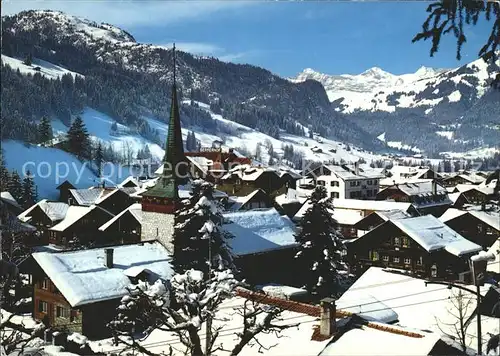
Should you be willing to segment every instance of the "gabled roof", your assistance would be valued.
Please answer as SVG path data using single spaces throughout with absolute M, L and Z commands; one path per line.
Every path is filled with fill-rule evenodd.
M 110 226 L 123 216 L 124 214 L 129 213 L 131 214 L 133 218 L 135 218 L 141 225 L 142 223 L 142 207 L 140 203 L 135 203 L 130 206 L 112 218 L 107 222 L 100 227 L 99 228 L 100 231 L 104 231 Z
M 7 191 L 5 191 L 0 193 L 0 197 L 2 201 L 11 205 L 18 209 L 22 209 L 22 208 L 12 195 Z
M 397 184 L 394 186 L 407 195 L 412 196 L 420 196 L 427 195 L 432 193 L 433 185 L 432 181 L 426 181 L 422 182 L 418 182 L 406 183 Z M 447 194 L 446 188 L 442 186 L 435 182 L 436 186 L 436 190 L 438 194 L 443 194 L 443 195 Z
M 141 185 L 137 180 L 136 178 L 132 176 L 128 176 L 126 179 L 121 182 L 118 186 L 120 188 L 124 188 L 127 183 L 131 183 L 136 187 L 140 187 Z
M 51 228 L 49 229 L 52 231 L 60 231 L 58 232 L 64 231 L 75 223 L 81 219 L 86 215 L 95 209 L 99 209 L 103 214 L 107 214 L 112 216 L 112 214 L 101 208 L 95 205 L 90 206 L 69 206 L 66 214 L 63 220 Z
M 46 199 L 43 199 L 17 216 L 21 221 L 26 222 L 30 220 L 31 216 L 31 212 L 38 207 L 46 214 L 49 219 L 53 222 L 59 221 L 65 218 L 69 205 L 65 203 L 61 202 L 51 202 Z
M 490 195 L 494 194 L 494 187 L 492 186 L 469 184 L 458 184 L 455 188 L 457 191 L 462 193 L 473 190 L 477 191 L 485 195 Z
M 262 190 L 260 189 L 257 189 L 245 196 L 241 197 L 230 197 L 230 200 L 234 202 L 229 209 L 231 211 L 237 211 L 239 210 L 254 197 L 259 193 L 267 194 Z
M 237 255 L 243 255 L 262 252 L 296 245 L 295 238 L 296 228 L 292 221 L 286 216 L 282 216 L 273 208 L 268 209 L 258 209 L 250 211 L 229 213 L 224 214 L 224 218 L 229 222 L 223 226 L 223 229 L 231 233 L 235 236 L 228 241 L 233 251 Z
M 102 188 L 94 188 L 92 189 L 69 189 L 69 192 L 79 205 L 85 206 L 89 206 L 96 203 L 98 199 L 105 195 L 109 194 L 113 191 Z
M 104 248 L 100 248 L 66 252 L 39 252 L 33 253 L 33 257 L 69 303 L 73 307 L 112 299 L 116 299 L 128 294 L 127 288 L 131 282 L 129 278 L 123 272 L 133 266 L 148 269 L 161 278 L 167 280 L 174 274 L 170 263 L 171 257 L 165 248 L 158 242 L 147 243 L 113 246 L 113 268 L 106 268 L 105 263 L 106 258 Z
M 455 219 L 464 215 L 468 214 L 472 216 L 500 232 L 500 212 L 490 211 L 476 210 L 472 209 L 466 210 L 461 210 L 453 208 L 449 208 L 439 219 L 443 222 L 446 222 Z
M 431 215 L 426 215 L 417 217 L 397 220 L 390 220 L 385 223 L 391 223 L 397 227 L 411 238 L 427 251 L 430 252 L 443 249 L 452 254 L 458 257 L 476 252 L 482 251 L 482 247 L 466 239 L 446 225 L 442 221 Z M 383 227 L 381 224 L 378 228 Z

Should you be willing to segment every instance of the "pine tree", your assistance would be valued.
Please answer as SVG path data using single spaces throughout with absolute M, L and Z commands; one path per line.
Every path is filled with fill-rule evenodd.
M 101 142 L 99 142 L 95 153 L 94 161 L 96 165 L 98 174 L 98 177 L 101 177 L 102 173 L 102 166 L 104 159 L 104 155 L 102 146 Z
M 7 188 L 8 192 L 12 195 L 15 200 L 19 202 L 22 202 L 23 194 L 23 188 L 22 184 L 21 179 L 17 171 L 13 171 L 10 175 L 9 183 Z
M 233 268 L 232 255 L 226 240 L 232 236 L 220 228 L 223 222 L 222 209 L 220 205 L 213 197 L 214 188 L 212 184 L 199 180 L 192 183 L 192 195 L 177 215 L 173 238 L 174 248 L 173 262 L 174 270 L 178 273 L 183 273 L 191 269 L 202 271 L 208 277 L 209 264 L 215 270 L 221 270 L 227 268 Z
M 5 191 L 5 188 L 7 188 L 10 180 L 10 175 L 8 170 L 6 167 L 6 165 L 4 157 L 3 149 L 1 149 L 0 152 L 0 185 L 1 187 L 0 191 Z
M 22 198 L 20 204 L 26 209 L 30 207 L 36 203 L 37 199 L 37 192 L 36 185 L 34 181 L 33 177 L 30 171 L 28 170 L 23 180 L 22 185 Z
M 70 152 L 74 154 L 80 159 L 86 159 L 90 158 L 90 151 L 91 144 L 87 130 L 83 121 L 78 115 L 71 125 L 69 129 L 67 134 L 68 138 L 68 148 Z
M 43 143 L 48 141 L 52 139 L 53 138 L 53 134 L 51 124 L 49 119 L 45 116 L 43 116 L 39 125 L 38 126 L 38 139 L 39 143 Z
M 29 53 L 28 54 L 23 62 L 25 65 L 30 66 L 32 65 L 32 55 L 33 54 Z
M 261 151 L 261 144 L 259 141 L 256 146 L 255 153 L 255 159 L 258 161 L 260 161 L 262 152 Z
M 345 252 L 345 247 L 340 235 L 337 231 L 338 224 L 332 215 L 333 209 L 332 198 L 328 198 L 326 189 L 322 186 L 318 186 L 311 195 L 309 200 L 311 205 L 305 213 L 300 223 L 300 232 L 295 236 L 296 240 L 300 245 L 299 250 L 295 257 L 300 266 L 301 276 L 306 289 L 313 295 L 320 298 L 333 295 L 338 294 L 347 275 L 347 266 L 342 260 L 343 253 Z

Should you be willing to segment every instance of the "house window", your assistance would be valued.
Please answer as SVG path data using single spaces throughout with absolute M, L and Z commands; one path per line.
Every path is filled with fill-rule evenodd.
M 325 186 L 325 181 L 319 180 L 318 183 L 318 185 Z
M 401 246 L 400 238 L 399 237 L 395 237 L 394 240 L 394 246 Z
M 379 259 L 379 255 L 377 251 L 370 251 L 370 259 L 373 261 L 378 261 Z
M 389 256 L 383 256 L 383 258 L 382 258 L 384 262 L 388 262 L 389 260 Z
M 421 266 L 422 264 L 423 266 L 423 260 L 422 256 L 421 256 L 417 259 L 416 264 Z
M 367 183 L 368 185 L 372 185 L 372 180 L 368 180 Z
M 404 260 L 404 264 L 407 265 L 411 265 L 411 259 L 409 258 L 405 258 Z
M 393 262 L 395 263 L 399 263 L 400 262 L 400 258 L 398 257 L 393 257 Z
M 483 225 L 482 224 L 478 224 L 477 227 L 478 232 L 481 233 L 483 232 Z
M 48 303 L 44 301 L 40 300 L 38 302 L 38 312 L 43 313 L 47 313 L 48 309 Z
M 61 306 L 56 306 L 56 316 L 62 318 L 68 318 L 70 317 L 70 313 L 69 309 L 65 308 Z
M 402 240 L 402 246 L 405 247 L 409 247 L 410 245 L 410 243 L 409 238 L 405 237 L 403 237 Z
M 339 193 L 337 192 L 331 192 L 330 194 L 332 198 L 339 198 Z
M 356 181 L 356 186 L 359 186 L 360 185 L 360 181 Z
M 49 288 L 48 278 L 47 280 L 46 278 L 42 280 L 41 285 L 40 283 L 41 289 L 43 289 L 48 290 Z
M 372 196 L 372 191 L 371 190 L 367 190 L 367 196 L 370 197 Z

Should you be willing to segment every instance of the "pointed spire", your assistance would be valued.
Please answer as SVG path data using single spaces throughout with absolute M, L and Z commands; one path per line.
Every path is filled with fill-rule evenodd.
M 163 161 L 164 166 L 162 174 L 156 185 L 143 195 L 150 195 L 159 196 L 176 199 L 178 198 L 178 186 L 185 184 L 188 180 L 187 176 L 188 170 L 187 160 L 184 153 L 179 107 L 176 84 L 176 66 L 175 43 L 173 49 L 173 80 L 171 98 L 171 106 L 167 137 L 165 149 L 165 155 Z

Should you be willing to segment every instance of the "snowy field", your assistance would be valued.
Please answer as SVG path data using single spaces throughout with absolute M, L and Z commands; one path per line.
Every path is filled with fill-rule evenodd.
M 76 76 L 85 77 L 80 74 L 66 69 L 62 67 L 40 59 L 33 58 L 32 62 L 32 66 L 28 66 L 23 63 L 23 59 L 19 59 L 11 57 L 1 54 L 2 63 L 8 65 L 15 70 L 19 69 L 20 72 L 25 75 L 39 73 L 49 79 L 56 79 L 61 77 L 65 74 L 70 74 L 74 77 Z M 36 66 L 40 68 L 40 71 L 35 70 Z

